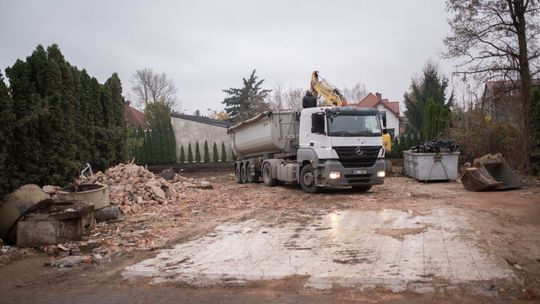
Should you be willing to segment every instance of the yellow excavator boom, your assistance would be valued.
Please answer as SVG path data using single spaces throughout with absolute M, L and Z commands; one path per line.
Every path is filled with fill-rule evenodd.
M 313 71 L 311 79 L 311 90 L 314 96 L 318 99 L 323 96 L 324 102 L 323 106 L 333 106 L 331 105 L 340 106 L 346 106 L 347 104 L 346 98 L 344 96 L 340 91 L 326 80 L 319 76 L 319 71 Z

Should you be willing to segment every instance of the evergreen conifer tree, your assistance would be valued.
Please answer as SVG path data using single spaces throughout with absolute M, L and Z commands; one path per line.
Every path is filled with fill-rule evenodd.
M 448 86 L 448 79 L 440 76 L 435 66 L 428 64 L 424 69 L 423 76 L 419 81 L 413 80 L 411 84 L 411 91 L 404 94 L 404 101 L 406 106 L 405 115 L 408 119 L 413 132 L 422 133 L 424 124 L 424 114 L 428 99 L 431 98 L 434 103 L 449 110 L 453 102 L 453 94 L 446 101 L 446 95 L 445 91 Z
M 35 147 L 41 147 L 40 136 L 41 133 L 40 120 L 46 105 L 42 97 L 36 90 L 36 82 L 32 82 L 33 76 L 31 67 L 28 63 L 18 59 L 13 66 L 6 69 L 6 75 L 9 80 L 11 97 L 13 118 L 17 125 L 17 144 L 13 144 L 9 154 L 11 166 L 11 177 L 10 186 L 14 189 L 26 183 L 33 183 L 40 184 L 41 178 L 41 167 L 46 166 L 40 150 Z M 46 54 L 43 48 L 41 47 L 45 57 L 45 66 L 47 63 Z M 44 68 L 40 73 L 46 73 Z
M 203 156 L 203 162 L 208 163 L 210 162 L 210 158 L 209 151 L 208 143 L 205 139 L 204 145 Z
M 189 164 L 193 163 L 194 162 L 192 148 L 191 143 L 189 143 L 188 148 L 188 153 L 187 160 Z
M 171 126 L 168 129 L 168 136 L 167 134 L 169 152 L 170 158 L 169 163 L 175 163 L 177 162 L 176 151 L 176 143 L 174 133 L 174 131 L 171 124 Z
M 180 162 L 182 165 L 185 161 L 185 154 L 183 144 L 180 149 L 179 163 Z
M 197 140 L 195 148 L 195 161 L 196 163 L 200 163 L 201 161 L 201 157 L 200 148 Z
M 0 144 L 0 169 L 0 197 L 5 193 L 11 192 L 14 185 L 9 184 L 10 178 L 10 173 L 13 169 L 10 163 L 9 157 L 13 145 L 15 144 L 13 135 L 13 124 L 15 120 L 15 116 L 13 113 L 13 103 L 7 87 L 4 82 L 2 74 L 0 72 Z
M 219 159 L 218 150 L 216 142 L 214 142 L 213 145 L 212 160 L 214 163 L 219 161 Z
M 0 142 L 0 181 L 0 196 L 26 183 L 65 185 L 73 181 L 84 164 L 88 162 L 96 169 L 100 170 L 121 160 L 125 150 L 126 132 L 123 115 L 123 100 L 121 96 L 121 84 L 116 74 L 103 86 L 94 78 L 72 66 L 65 59 L 57 45 L 53 44 L 46 49 L 40 44 L 25 61 L 19 60 L 5 71 L 10 84 L 8 89 L 4 82 L 0 80 Z M 17 139 L 9 140 L 13 125 L 17 128 Z M 9 169 L 5 168 L 5 157 L 9 157 Z M 4 180 L 9 180 L 9 186 L 5 186 Z M 2 174 L 10 174 L 5 179 Z
M 221 162 L 227 162 L 227 157 L 226 150 L 224 142 L 222 142 L 221 153 Z
M 243 88 L 231 88 L 222 91 L 228 95 L 222 103 L 225 104 L 225 111 L 229 116 L 231 121 L 238 122 L 245 120 L 265 111 L 269 109 L 269 104 L 264 101 L 265 98 L 271 90 L 263 89 L 262 86 L 264 79 L 258 81 L 258 76 L 255 75 L 256 71 L 254 69 L 248 79 L 243 78 Z

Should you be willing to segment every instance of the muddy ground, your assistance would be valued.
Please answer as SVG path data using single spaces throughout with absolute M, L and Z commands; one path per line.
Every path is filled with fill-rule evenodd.
M 538 302 L 540 294 L 540 186 L 533 184 L 519 190 L 485 193 L 467 192 L 458 182 L 438 183 L 420 183 L 405 177 L 388 177 L 384 185 L 373 187 L 369 193 L 357 193 L 351 190 L 333 190 L 314 195 L 303 193 L 298 185 L 269 188 L 259 184 L 237 185 L 231 173 L 206 173 L 201 176 L 211 181 L 214 189 L 196 189 L 197 193 L 163 207 L 156 207 L 126 216 L 121 220 L 98 226 L 96 238 L 110 246 L 119 248 L 105 260 L 65 269 L 54 268 L 43 264 L 55 258 L 39 249 L 20 250 L 8 258 L 0 269 L 0 303 L 7 303 L 289 303 L 334 303 L 370 302 L 419 303 Z M 328 288 L 307 288 L 310 274 L 237 281 L 230 278 L 211 280 L 206 284 L 178 279 L 155 281 L 155 276 L 126 276 L 126 269 L 140 262 L 153 258 L 163 250 L 216 235 L 222 225 L 255 221 L 268 229 L 307 226 L 329 214 L 348 212 L 403 212 L 412 217 L 433 214 L 444 214 L 463 221 L 467 227 L 457 227 L 459 239 L 478 250 L 480 256 L 488 256 L 508 276 L 489 279 L 473 279 L 456 282 L 431 275 L 426 279 L 431 289 L 393 289 L 383 284 L 364 286 L 360 284 L 345 286 L 334 284 Z M 394 241 L 402 242 L 426 232 L 424 226 L 398 229 L 374 227 L 365 228 Z M 107 236 L 115 231 L 121 240 L 114 242 Z M 338 266 L 346 262 L 336 259 Z M 362 256 L 356 255 L 355 259 L 362 261 Z

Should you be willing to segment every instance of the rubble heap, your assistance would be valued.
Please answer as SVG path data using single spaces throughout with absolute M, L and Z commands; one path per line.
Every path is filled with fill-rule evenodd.
M 186 196 L 186 188 L 194 188 L 211 189 L 212 185 L 207 181 L 183 177 L 177 174 L 174 175 L 174 178 L 168 181 L 154 174 L 143 167 L 133 164 L 120 164 L 106 170 L 104 173 L 100 171 L 89 177 L 85 182 L 95 183 L 98 182 L 109 186 L 111 203 L 119 206 L 123 214 L 134 213 L 147 206 L 160 205 L 166 205 L 172 202 L 181 202 Z

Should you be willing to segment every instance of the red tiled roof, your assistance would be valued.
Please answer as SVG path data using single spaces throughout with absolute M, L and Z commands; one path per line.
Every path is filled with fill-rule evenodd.
M 399 117 L 399 102 L 397 101 L 392 102 L 387 99 L 383 99 L 379 97 L 372 93 L 370 93 L 362 99 L 359 103 L 355 104 L 350 104 L 350 106 L 361 107 L 371 108 L 375 108 L 380 104 L 381 104 L 393 113 L 398 117 Z
M 146 128 L 146 125 L 144 117 L 144 113 L 130 106 L 130 105 L 129 101 L 127 101 L 124 106 L 124 116 L 126 123 L 130 124 L 136 128 L 140 127 L 144 129 Z

